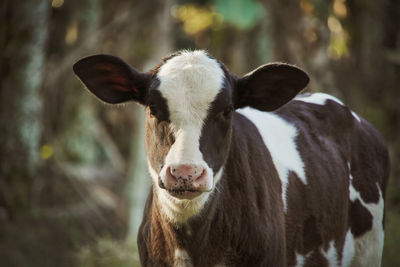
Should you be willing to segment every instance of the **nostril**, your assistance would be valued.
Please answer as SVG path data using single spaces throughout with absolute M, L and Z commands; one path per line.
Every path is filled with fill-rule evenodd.
M 169 175 L 170 177 L 173 181 L 177 181 L 177 177 L 173 174 L 177 171 L 176 170 L 175 168 L 168 167 L 167 169 L 167 173 L 171 174 Z
M 206 169 L 202 169 L 201 174 L 199 177 L 199 178 L 205 176 L 206 174 Z
M 199 175 L 196 175 L 196 179 L 195 177 L 194 181 L 199 182 L 200 180 L 204 180 L 204 179 L 206 176 L 206 169 L 201 169 L 201 171 L 199 171 Z
M 200 165 L 190 164 L 171 164 L 166 168 L 165 186 L 167 190 L 184 191 L 186 190 L 191 191 L 199 191 L 208 190 L 209 186 L 207 169 Z
M 180 164 L 178 165 L 173 165 L 169 166 L 167 171 L 175 178 L 179 180 L 184 180 L 193 181 L 197 179 L 199 177 L 203 175 L 204 169 L 204 168 L 198 165 L 190 164 Z

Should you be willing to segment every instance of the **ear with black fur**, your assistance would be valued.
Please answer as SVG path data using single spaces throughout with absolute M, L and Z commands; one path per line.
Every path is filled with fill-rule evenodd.
M 239 108 L 249 106 L 264 111 L 272 111 L 282 106 L 295 97 L 297 93 L 301 91 L 309 82 L 309 78 L 307 74 L 298 68 L 291 65 L 280 63 L 271 63 L 258 68 L 241 78 L 237 79 L 235 91 L 235 108 Z
M 98 55 L 89 56 L 81 59 L 73 65 L 74 72 L 88 89 L 95 95 L 103 101 L 112 104 L 119 103 L 132 100 L 144 104 L 147 92 L 151 79 L 151 75 L 146 73 L 142 73 L 136 70 L 119 58 L 111 55 L 98 54 Z

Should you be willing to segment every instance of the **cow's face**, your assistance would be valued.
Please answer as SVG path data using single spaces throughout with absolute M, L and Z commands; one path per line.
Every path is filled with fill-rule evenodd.
M 146 145 L 150 170 L 159 195 L 163 195 L 166 200 L 191 200 L 211 192 L 221 173 L 220 171 L 227 156 L 230 142 L 231 126 L 231 119 L 233 110 L 232 95 L 232 90 L 219 63 L 210 57 L 202 51 L 182 52 L 170 58 L 156 70 L 153 84 L 150 88 L 146 102 Z
M 228 156 L 232 133 L 232 116 L 234 109 L 249 106 L 262 110 L 269 111 L 276 109 L 294 97 L 308 82 L 308 77 L 304 72 L 292 66 L 284 64 L 271 64 L 262 66 L 242 78 L 238 78 L 226 71 L 220 63 L 202 51 L 185 52 L 177 53 L 164 60 L 163 64 L 149 73 L 140 73 L 115 56 L 99 55 L 85 58 L 74 64 L 74 70 L 90 91 L 104 101 L 110 103 L 118 103 L 130 100 L 134 100 L 146 106 L 146 145 L 149 167 L 156 196 L 166 216 L 171 220 L 178 223 L 183 222 L 200 212 L 222 175 L 225 162 Z

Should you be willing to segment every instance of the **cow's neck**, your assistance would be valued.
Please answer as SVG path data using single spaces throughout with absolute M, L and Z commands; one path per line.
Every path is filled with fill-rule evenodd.
M 200 216 L 196 216 L 183 223 L 176 224 L 171 222 L 167 216 L 163 214 L 161 208 L 157 202 L 157 196 L 153 197 L 150 236 L 152 242 L 156 247 L 151 247 L 152 253 L 157 253 L 156 257 L 167 259 L 169 263 L 176 262 L 176 258 L 179 253 L 189 255 L 191 261 L 200 262 L 206 265 L 220 263 L 219 259 L 220 255 L 225 255 L 218 249 L 213 249 L 214 245 L 224 243 L 224 236 L 217 232 L 224 230 L 223 223 L 223 215 L 221 211 L 217 206 L 218 200 L 221 196 L 220 194 L 213 194 L 203 209 Z M 212 251 L 213 257 L 209 255 L 201 255 L 200 253 L 206 251 Z
M 152 208 L 151 229 L 148 233 L 151 237 L 152 243 L 156 246 L 151 249 L 161 259 L 168 259 L 169 264 L 174 262 L 177 250 L 182 250 L 188 254 L 193 262 L 200 266 L 212 266 L 226 261 L 224 255 L 234 254 L 235 246 L 241 246 L 243 233 L 247 233 L 255 239 L 260 238 L 260 233 L 252 233 L 250 224 L 255 223 L 262 223 L 266 228 L 269 221 L 268 217 L 272 220 L 276 220 L 276 215 L 270 214 L 266 211 L 273 203 L 268 202 L 257 205 L 257 201 L 266 191 L 270 191 L 272 187 L 271 183 L 277 183 L 279 189 L 279 181 L 275 179 L 266 180 L 260 179 L 265 173 L 260 174 L 256 164 L 261 161 L 265 165 L 272 164 L 269 154 L 263 149 L 261 136 L 254 134 L 253 126 L 242 115 L 235 115 L 233 126 L 231 147 L 225 167 L 225 171 L 209 199 L 200 214 L 179 225 L 171 223 L 169 218 L 163 213 L 157 201 L 157 195 L 152 200 Z M 266 219 L 259 222 L 247 221 L 248 218 L 257 218 L 258 214 L 266 214 Z M 255 161 L 249 161 L 248 156 L 251 150 L 261 157 Z M 251 205 L 254 209 L 246 209 L 246 203 Z M 245 243 L 252 239 L 244 238 Z M 245 224 L 241 219 L 246 217 Z M 153 190 L 153 194 L 157 194 L 157 190 Z M 277 175 L 272 170 L 270 174 Z M 245 192 L 250 194 L 243 195 Z M 249 247 L 253 244 L 248 243 Z

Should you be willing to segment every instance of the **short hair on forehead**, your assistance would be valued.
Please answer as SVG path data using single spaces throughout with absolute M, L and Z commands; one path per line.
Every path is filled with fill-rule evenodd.
M 168 59 L 165 64 L 161 65 L 158 70 L 156 77 L 160 82 L 158 89 L 166 100 L 170 114 L 171 122 L 174 124 L 184 125 L 182 123 L 201 126 L 208 113 L 210 107 L 213 103 L 219 92 L 224 89 L 225 73 L 218 61 L 210 57 L 205 51 L 199 50 L 194 51 L 181 51 Z
M 183 55 L 187 55 L 185 56 L 196 54 L 202 53 L 202 54 L 210 59 L 214 60 L 221 68 L 222 69 L 225 71 L 226 68 L 223 63 L 222 63 L 218 60 L 209 54 L 207 51 L 203 50 L 192 50 L 194 51 L 188 50 L 179 50 L 181 51 L 177 51 L 161 59 L 163 60 L 155 67 L 151 70 L 150 69 L 150 73 L 154 76 L 156 76 L 162 66 L 166 64 L 168 61 L 174 58 Z
M 182 51 L 177 51 L 173 53 L 161 59 L 163 60 L 155 67 L 151 70 L 149 71 L 151 72 L 153 76 L 157 76 L 156 75 L 159 71 L 159 70 L 166 62 L 172 58 L 180 55 Z
M 187 82 L 190 83 L 189 89 L 193 86 L 200 86 L 204 83 L 204 86 L 210 86 L 214 88 L 212 90 L 220 89 L 225 76 L 225 72 L 219 61 L 209 56 L 208 53 L 202 50 L 197 50 L 191 51 L 183 50 L 169 57 L 165 62 L 165 63 L 158 67 L 157 73 L 157 77 L 160 81 L 169 83 L 172 82 L 178 82 L 177 86 L 182 85 Z
M 197 77 L 204 77 L 204 73 L 210 76 L 210 78 L 215 77 L 221 77 L 225 74 L 221 65 L 219 61 L 209 56 L 207 52 L 203 50 L 195 50 L 193 51 L 183 50 L 171 56 L 160 66 L 158 68 L 156 73 L 158 78 L 162 77 L 166 77 L 172 75 L 185 76 L 185 73 L 190 75 L 190 71 L 195 75 L 200 75 Z

